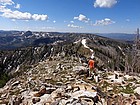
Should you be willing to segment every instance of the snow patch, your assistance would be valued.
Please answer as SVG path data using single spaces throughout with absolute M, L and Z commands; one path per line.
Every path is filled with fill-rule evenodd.
M 117 47 L 121 50 L 121 51 L 124 56 L 125 54 L 120 46 Z
M 3 65 L 4 64 L 7 58 L 6 56 L 3 61 Z
M 16 72 L 19 70 L 20 66 L 21 65 L 18 65 L 15 71 Z
M 91 58 L 93 59 L 94 57 L 94 51 L 91 49 L 89 49 L 91 48 L 86 45 L 86 39 L 83 39 L 81 42 L 84 47 L 88 49 L 92 52 Z
M 94 50 L 90 49 L 91 52 L 94 52 L 92 51 Z
M 94 53 L 92 53 L 91 57 L 93 60 L 94 56 Z
M 122 49 L 119 45 L 118 47 L 122 52 Z
M 83 39 L 81 42 L 85 48 L 91 49 L 86 45 L 86 39 Z

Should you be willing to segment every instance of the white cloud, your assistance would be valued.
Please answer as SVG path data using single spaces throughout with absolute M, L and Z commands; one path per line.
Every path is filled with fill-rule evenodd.
M 0 12 L 4 12 L 5 8 L 5 6 L 1 6 L 0 4 Z
M 66 25 L 71 28 L 83 28 L 80 26 L 78 26 L 71 24 Z
M 7 9 L 7 5 L 12 5 L 14 8 L 19 9 L 20 8 L 20 4 L 18 4 L 15 6 L 12 4 L 16 4 L 11 0 L 0 0 L 0 12 L 2 12 L 2 14 L 0 16 L 11 19 L 15 21 L 16 19 L 19 20 L 26 20 L 24 21 L 31 20 L 35 20 L 35 21 L 39 20 L 43 21 L 48 19 L 48 16 L 43 14 L 32 14 L 28 12 L 21 12 L 17 10 L 14 11 L 8 8 Z
M 115 23 L 115 21 L 110 20 L 112 19 L 106 18 L 102 20 L 98 20 L 95 22 L 96 23 L 92 25 L 96 26 L 102 26 L 109 25 Z
M 20 4 L 18 4 L 13 8 L 20 9 Z
M 56 23 L 55 19 L 53 22 L 54 23 Z
M 74 17 L 74 20 L 80 20 L 78 21 L 88 22 L 90 19 L 85 16 L 81 14 L 77 17 Z
M 70 21 L 70 23 L 74 23 L 74 21 Z
M 117 2 L 117 0 L 96 0 L 94 4 L 95 9 L 97 7 L 106 8 L 110 8 L 116 4 Z
M 39 20 L 43 20 L 41 21 L 46 20 L 48 19 L 48 16 L 46 15 L 33 14 L 33 15 L 27 12 L 22 12 L 15 10 L 17 11 L 11 11 L 9 8 L 8 10 L 4 10 L 4 12 L 1 16 L 5 17 L 6 18 L 14 19 L 21 20 L 37 20 L 35 21 Z
M 10 12 L 11 10 L 7 8 L 5 7 L 7 6 L 0 6 L 0 12 Z
M 45 15 L 33 14 L 31 19 L 36 20 L 42 20 L 43 21 L 48 19 L 48 17 L 49 16 Z
M 130 22 L 130 19 L 126 19 L 127 22 Z
M 14 19 L 10 20 L 13 21 L 17 21 Z
M 11 0 L 0 0 L 0 4 L 3 5 L 11 5 L 15 3 Z
M 28 20 L 31 19 L 31 14 L 26 12 L 24 13 L 17 11 L 7 11 L 9 12 L 4 12 L 1 16 L 12 19 L 24 20 Z

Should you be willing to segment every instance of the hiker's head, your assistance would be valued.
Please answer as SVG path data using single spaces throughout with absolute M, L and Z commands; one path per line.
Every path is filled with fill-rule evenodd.
M 93 61 L 95 57 L 93 56 L 91 56 L 91 58 Z

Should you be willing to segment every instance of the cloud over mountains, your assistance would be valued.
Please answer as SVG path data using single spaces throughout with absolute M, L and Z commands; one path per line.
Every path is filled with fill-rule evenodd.
M 101 20 L 96 20 L 95 24 L 92 25 L 97 26 L 104 26 L 109 25 L 115 23 L 115 21 L 110 20 L 112 19 L 106 18 Z
M 88 22 L 90 19 L 85 16 L 86 15 L 81 14 L 77 17 L 74 17 L 74 20 L 78 20 L 84 22 Z
M 84 27 L 73 25 L 75 24 L 68 24 L 67 26 L 71 28 L 82 28 Z
M 0 11 L 2 14 L 0 16 L 7 18 L 18 20 L 35 20 L 35 21 L 39 20 L 43 21 L 48 19 L 48 16 L 43 14 L 32 14 L 28 12 L 22 12 L 17 10 L 13 10 L 9 8 L 7 8 L 7 5 L 11 5 L 13 8 L 20 9 L 20 4 L 16 4 L 15 6 L 15 3 L 11 0 L 0 0 Z

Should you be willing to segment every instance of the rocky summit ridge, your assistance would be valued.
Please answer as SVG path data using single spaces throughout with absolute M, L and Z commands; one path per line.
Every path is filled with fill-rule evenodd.
M 140 76 L 133 76 L 127 75 L 121 72 L 115 71 L 113 72 L 105 70 L 105 71 L 98 70 L 97 72 L 98 76 L 93 75 L 92 77 L 87 77 L 86 73 L 87 71 L 86 65 L 85 63 L 81 63 L 76 61 L 78 59 L 70 59 L 70 57 L 63 59 L 60 60 L 57 56 L 52 59 L 47 59 L 34 65 L 33 64 L 31 68 L 27 68 L 23 70 L 19 71 L 17 71 L 17 75 L 12 79 L 6 83 L 6 85 L 2 88 L 0 88 L 0 104 L 7 105 L 62 105 L 131 105 L 139 105 L 140 103 Z

